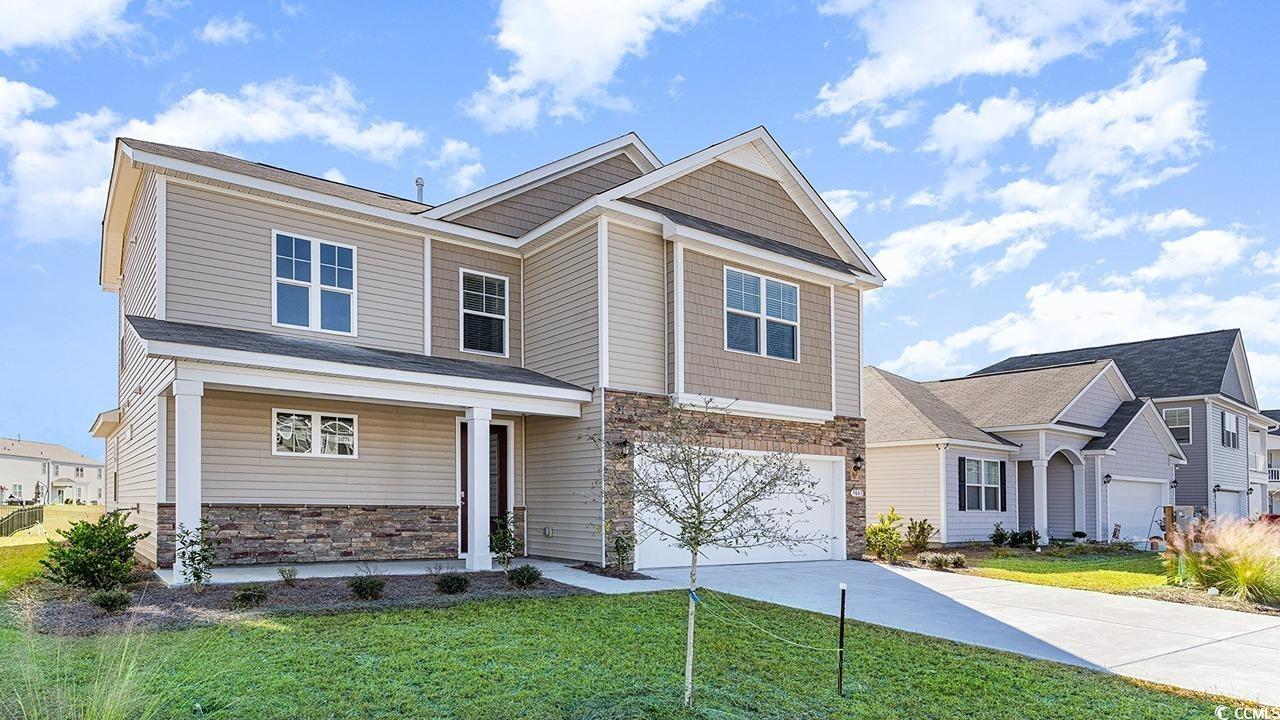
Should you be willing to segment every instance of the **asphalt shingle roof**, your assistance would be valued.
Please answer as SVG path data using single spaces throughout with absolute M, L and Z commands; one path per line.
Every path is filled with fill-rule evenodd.
M 920 383 L 874 367 L 867 367 L 864 377 L 867 400 L 867 443 L 928 439 L 950 439 L 1011 445 L 1016 444 L 975 427 L 963 414 L 935 396 Z
M 836 271 L 850 274 L 867 273 L 865 268 L 800 247 L 774 239 L 743 231 L 709 220 L 648 202 L 631 198 L 623 198 L 624 202 L 658 212 L 677 224 L 703 231 L 761 249 L 819 265 Z
M 1143 398 L 1122 402 L 1100 429 L 1106 434 L 1101 437 L 1092 438 L 1085 446 L 1084 450 L 1107 449 L 1125 429 L 1147 402 Z
M 0 438 L 0 456 L 12 456 L 43 459 L 68 464 L 101 466 L 102 462 L 60 445 L 35 441 L 6 438 Z
M 928 382 L 921 384 L 937 397 L 958 410 L 974 425 L 986 428 L 1019 425 L 1049 423 L 1108 365 L 1106 359 L 1072 364 Z
M 1230 329 L 1203 333 L 1054 352 L 1011 357 L 973 373 L 971 377 L 992 373 L 1104 359 L 1114 359 L 1136 396 L 1156 398 L 1214 394 L 1223 392 L 1224 377 L 1239 330 Z
M 580 387 L 528 369 L 494 363 L 439 357 L 364 347 L 339 342 L 177 322 L 138 316 L 127 316 L 127 320 L 142 339 L 224 349 L 278 355 L 393 370 L 506 382 L 561 389 L 586 390 Z
M 1269 418 L 1278 422 L 1280 422 L 1280 409 L 1275 409 L 1271 410 L 1263 410 L 1259 412 Z M 1270 434 L 1280 436 L 1280 427 L 1279 427 L 1270 431 Z
M 429 210 L 432 206 L 380 192 L 357 187 L 219 153 L 130 138 L 120 138 L 124 144 L 134 149 L 260 179 L 272 181 L 291 186 L 353 201 L 392 211 L 415 214 Z

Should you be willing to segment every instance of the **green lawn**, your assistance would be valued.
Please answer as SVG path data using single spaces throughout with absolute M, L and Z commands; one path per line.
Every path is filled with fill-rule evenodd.
M 1166 585 L 1166 580 L 1161 567 L 1160 556 L 1155 553 L 1136 553 L 1121 555 L 1082 555 L 1067 557 L 1027 555 L 1003 558 L 979 558 L 972 561 L 972 573 L 988 577 L 1069 588 L 1110 592 L 1120 592 Z
M 43 542 L 38 544 L 20 545 L 0 547 L 0 600 L 5 599 L 13 588 L 25 582 L 38 574 L 43 570 L 38 561 L 44 558 L 48 545 Z
M 318 616 L 284 616 L 245 625 L 153 634 L 129 640 L 140 674 L 137 686 L 165 697 L 163 717 L 251 718 L 823 718 L 952 717 L 1153 718 L 1212 718 L 1211 701 L 1161 692 L 1118 677 L 853 622 L 848 625 L 847 699 L 834 694 L 835 654 L 778 643 L 746 624 L 730 625 L 709 615 L 700 626 L 698 663 L 700 703 L 697 714 L 678 713 L 686 594 L 671 593 L 472 603 L 447 609 Z M 0 629 L 0 687 L 84 685 L 116 650 L 121 640 L 28 638 L 18 631 Z M 828 648 L 835 644 L 835 622 L 827 617 L 739 599 L 709 596 L 707 604 L 728 600 L 752 622 L 800 644 Z

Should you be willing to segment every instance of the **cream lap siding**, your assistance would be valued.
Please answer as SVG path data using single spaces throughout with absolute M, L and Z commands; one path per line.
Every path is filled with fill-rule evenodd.
M 891 505 L 905 518 L 928 519 L 935 528 L 942 528 L 940 499 L 941 471 L 939 464 L 939 448 L 935 445 L 912 445 L 897 447 L 868 448 L 866 467 L 866 518 L 868 525 L 877 522 L 879 514 L 888 512 Z
M 666 354 L 664 247 L 667 242 L 657 235 L 609 223 L 609 384 L 611 388 L 659 394 L 666 392 Z
M 724 260 L 686 250 L 684 254 L 685 283 L 684 288 L 685 393 L 824 410 L 832 409 L 830 288 L 799 281 L 799 362 L 726 350 L 724 342 Z M 793 279 L 768 273 L 762 275 L 797 282 Z
M 835 334 L 834 373 L 835 379 L 834 410 L 837 415 L 857 417 L 861 415 L 860 401 L 861 387 L 861 361 L 859 340 L 860 292 L 848 287 L 835 287 Z
M 721 161 L 717 161 L 659 186 L 641 195 L 638 199 L 826 255 L 835 259 L 840 257 L 776 180 Z
M 432 296 L 432 355 L 436 356 L 520 366 L 522 362 L 521 265 L 520 258 L 485 251 L 434 239 L 431 246 L 432 262 L 431 292 Z M 459 286 L 461 268 L 503 276 L 508 279 L 508 357 L 461 351 L 459 305 L 460 301 Z
M 582 416 L 576 419 L 530 416 L 526 418 L 526 459 L 525 489 L 527 500 L 527 551 L 529 555 L 602 563 L 603 545 L 600 531 L 603 510 L 600 495 L 602 462 L 599 447 L 584 435 L 601 433 L 602 423 L 601 398 L 598 390 L 589 404 L 583 406 Z
M 125 261 L 125 282 L 128 287 L 122 287 L 120 298 L 125 314 L 157 317 L 157 224 L 159 220 L 156 214 L 158 185 L 157 176 L 152 173 L 147 173 L 138 193 L 130 218 Z
M 951 543 L 988 540 L 996 522 L 1001 522 L 1005 529 L 1014 530 L 1017 526 L 1019 488 L 1017 463 L 1003 453 L 985 451 L 973 448 L 949 447 L 946 451 L 946 458 L 944 463 L 947 516 L 947 542 Z M 1006 508 L 1004 512 L 985 510 L 959 510 L 959 460 L 962 458 L 1002 461 L 1006 462 Z
M 1070 460 L 1059 452 L 1050 458 L 1047 470 L 1046 487 L 1049 535 L 1051 539 L 1070 539 L 1075 529 L 1075 501 L 1074 466 Z
M 423 349 L 424 244 L 422 236 L 397 233 L 316 213 L 170 182 L 167 189 L 166 264 L 166 318 L 171 320 L 342 342 L 377 348 L 421 353 Z M 357 337 L 272 325 L 273 259 L 274 253 L 272 230 L 356 246 L 356 327 Z M 318 248 L 313 248 L 313 272 L 318 272 Z
M 1111 416 L 1120 405 L 1121 399 L 1105 376 L 1096 380 L 1062 417 L 1062 420 L 1094 427 L 1101 427 Z
M 579 203 L 586 198 L 622 184 L 639 176 L 642 171 L 624 154 L 620 154 L 538 186 L 455 219 L 455 223 L 514 237 L 521 235 Z
M 1180 448 L 1187 459 L 1187 464 L 1180 467 L 1175 471 L 1179 484 L 1176 490 L 1176 504 L 1197 507 L 1203 507 L 1209 504 L 1209 487 L 1207 458 L 1211 441 L 1218 440 L 1209 436 L 1206 424 L 1206 404 L 1202 399 L 1182 402 L 1160 402 L 1156 408 L 1161 411 L 1166 408 L 1189 408 L 1191 416 L 1191 444 L 1181 444 Z
M 525 347 L 525 367 L 586 388 L 592 388 L 599 383 L 599 329 L 597 299 L 596 227 L 593 223 L 589 229 L 525 259 L 525 309 L 527 316 Z

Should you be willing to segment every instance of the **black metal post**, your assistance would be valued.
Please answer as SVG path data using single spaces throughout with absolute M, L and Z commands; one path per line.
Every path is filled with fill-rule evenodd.
M 838 695 L 844 697 L 843 685 L 845 650 L 845 624 L 847 587 L 846 583 L 840 583 L 840 597 L 838 657 Z

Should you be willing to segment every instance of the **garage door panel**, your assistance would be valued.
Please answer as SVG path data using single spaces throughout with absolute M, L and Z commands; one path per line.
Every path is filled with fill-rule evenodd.
M 716 547 L 703 549 L 698 565 L 715 565 L 839 559 L 843 557 L 843 512 L 833 500 L 843 499 L 840 464 L 836 459 L 806 459 L 805 463 L 818 481 L 815 492 L 823 497 L 821 501 L 804 501 L 792 495 L 781 496 L 770 501 L 774 506 L 791 511 L 795 534 L 821 536 L 824 540 L 792 547 L 773 545 L 735 550 Z M 690 558 L 688 550 L 677 547 L 668 536 L 655 532 L 640 542 L 635 553 L 635 567 L 650 568 L 688 566 Z M 646 522 L 673 533 L 674 527 L 649 513 L 637 527 L 639 532 Z
M 1156 517 L 1156 510 L 1165 504 L 1165 491 L 1166 485 L 1162 482 L 1150 482 L 1114 479 L 1108 486 L 1108 498 L 1110 521 L 1112 525 L 1120 524 L 1120 538 L 1126 540 L 1144 540 L 1150 537 L 1153 517 Z

